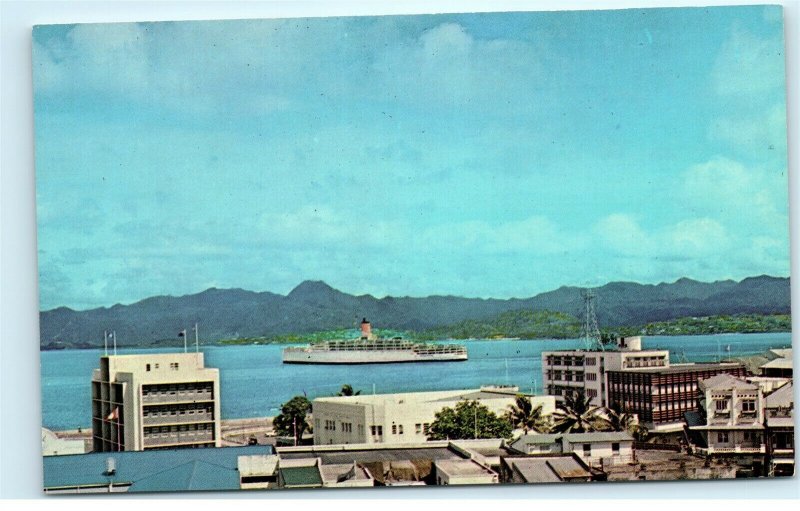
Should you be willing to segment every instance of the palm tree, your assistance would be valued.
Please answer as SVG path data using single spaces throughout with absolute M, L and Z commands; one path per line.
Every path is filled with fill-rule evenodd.
M 546 432 L 549 428 L 549 421 L 542 415 L 542 404 L 534 407 L 529 397 L 522 395 L 517 395 L 514 405 L 509 405 L 509 409 L 506 413 L 506 418 L 513 424 L 515 428 L 521 428 L 526 436 L 530 430 L 537 432 Z
M 586 396 L 583 391 L 574 391 L 566 394 L 563 403 L 559 404 L 557 410 L 552 414 L 555 421 L 550 431 L 560 433 L 567 433 L 572 432 L 576 433 L 585 432 L 600 431 L 604 429 L 605 422 L 600 416 L 601 408 L 591 405 L 591 398 Z
M 344 384 L 341 389 L 337 395 L 340 396 L 355 396 L 360 395 L 361 391 L 354 391 L 353 387 L 349 384 Z
M 611 406 L 603 409 L 603 412 L 607 426 L 610 431 L 628 432 L 632 432 L 633 428 L 637 425 L 634 416 L 623 411 L 621 406 L 618 402 L 614 402 Z

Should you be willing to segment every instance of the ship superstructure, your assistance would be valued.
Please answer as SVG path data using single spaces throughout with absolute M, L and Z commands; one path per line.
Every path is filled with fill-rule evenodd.
M 461 361 L 468 359 L 467 350 L 463 345 L 447 344 L 417 343 L 397 337 L 389 339 L 378 337 L 372 333 L 370 324 L 365 317 L 361 324 L 361 337 L 357 339 L 340 339 L 323 341 L 303 347 L 286 347 L 283 352 L 283 363 L 331 364 L 361 364 L 384 363 Z

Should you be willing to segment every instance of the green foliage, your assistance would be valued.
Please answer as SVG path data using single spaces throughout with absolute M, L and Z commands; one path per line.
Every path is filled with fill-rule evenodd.
M 431 424 L 428 435 L 428 440 L 461 439 L 486 438 L 510 438 L 513 428 L 512 424 L 504 417 L 499 417 L 485 406 L 476 401 L 464 400 L 456 404 L 455 408 L 446 407 L 436 413 L 435 420 Z
M 415 337 L 419 339 L 481 339 L 504 338 L 534 339 L 549 338 L 559 339 L 566 338 L 578 338 L 580 334 L 580 322 L 576 317 L 563 313 L 548 311 L 517 310 L 506 312 L 485 320 L 469 320 L 420 332 Z M 611 329 L 603 329 L 601 336 L 603 342 L 608 343 L 618 336 L 646 335 L 650 336 L 663 335 L 695 335 L 725 333 L 750 333 L 791 332 L 791 316 L 783 314 L 772 315 L 746 314 L 699 317 L 689 317 L 651 323 L 641 326 L 624 326 Z
M 355 391 L 354 391 L 353 387 L 349 384 L 344 384 L 341 389 L 338 393 L 337 396 L 357 396 L 361 394 L 361 390 Z
M 281 406 L 281 413 L 274 418 L 273 426 L 279 436 L 284 436 L 295 437 L 298 441 L 303 438 L 303 433 L 308 430 L 310 431 L 313 429 L 306 419 L 311 410 L 311 402 L 304 396 L 295 396 Z
M 646 335 L 650 336 L 663 335 L 695 335 L 729 333 L 758 333 L 791 332 L 791 316 L 786 314 L 765 315 L 755 314 L 743 314 L 741 315 L 726 315 L 699 317 L 688 317 L 659 322 L 649 323 L 643 326 L 635 327 L 621 327 L 614 330 L 617 335 Z
M 564 313 L 547 311 L 517 310 L 502 313 L 487 320 L 467 320 L 448 326 L 436 328 L 419 333 L 417 337 L 421 339 L 467 339 L 518 338 L 525 339 L 548 338 L 577 338 L 580 333 L 580 322 L 573 316 Z
M 601 408 L 590 404 L 592 398 L 585 396 L 584 391 L 568 392 L 564 397 L 564 401 L 558 405 L 557 409 L 553 414 L 554 421 L 551 431 L 555 433 L 578 433 L 598 431 L 605 431 L 610 429 L 608 421 L 601 417 Z
M 516 338 L 523 339 L 570 339 L 580 337 L 580 321 L 575 317 L 565 313 L 547 311 L 516 310 L 505 312 L 485 320 L 468 320 L 419 332 L 410 332 L 386 329 L 374 330 L 377 336 L 387 338 L 400 337 L 411 340 L 476 339 Z M 762 333 L 791 331 L 791 316 L 784 314 L 768 315 L 752 314 L 698 317 L 687 317 L 635 326 L 624 326 L 603 330 L 600 335 L 606 344 L 618 336 L 644 335 L 650 336 L 665 335 L 696 335 L 726 333 Z M 224 345 L 312 343 L 335 339 L 357 339 L 361 332 L 354 329 L 339 329 L 300 334 L 290 334 L 267 337 L 254 337 L 222 340 L 217 343 Z
M 550 427 L 549 421 L 542 415 L 542 404 L 534 407 L 529 397 L 522 395 L 518 395 L 514 404 L 509 406 L 509 410 L 504 417 L 516 428 L 524 430 L 524 434 L 528 434 L 529 431 L 533 431 L 543 433 L 548 431 Z

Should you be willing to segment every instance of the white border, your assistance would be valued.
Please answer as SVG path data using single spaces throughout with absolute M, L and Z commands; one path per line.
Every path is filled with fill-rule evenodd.
M 0 273 L 0 498 L 40 498 L 41 492 L 39 355 L 38 348 L 38 308 L 34 193 L 32 99 L 30 60 L 30 27 L 35 24 L 93 22 L 401 14 L 456 12 L 633 8 L 772 3 L 784 5 L 786 41 L 792 255 L 792 274 L 797 275 L 798 205 L 797 153 L 798 147 L 798 0 L 763 2 L 727 0 L 683 1 L 614 0 L 468 1 L 421 1 L 395 2 L 356 0 L 328 2 L 317 1 L 225 2 L 214 1 L 14 2 L 0 0 L 0 66 Z M 538 499 L 592 499 L 591 507 L 619 509 L 618 503 L 607 500 L 597 503 L 594 499 L 753 498 L 800 498 L 800 480 L 794 479 L 697 482 L 622 483 L 581 486 L 517 486 L 359 491 L 355 490 L 255 493 L 200 493 L 171 495 L 166 499 L 193 499 L 192 505 L 201 508 L 218 507 L 220 497 L 237 499 L 237 506 L 248 504 L 240 499 L 311 499 L 296 505 L 330 507 L 408 508 L 407 499 L 471 499 L 463 503 L 447 502 L 458 508 L 485 508 L 485 499 L 534 498 L 537 506 L 563 507 L 563 501 L 547 503 Z M 106 498 L 68 499 L 49 497 L 47 505 L 83 509 L 110 506 Z M 154 495 L 135 498 L 115 496 L 114 509 L 132 508 L 163 497 Z M 800 289 L 795 285 L 791 296 L 795 304 L 800 297 Z M 533 503 L 506 503 L 510 507 L 527 506 Z M 793 326 L 798 331 L 800 317 L 795 316 Z M 731 509 L 744 506 L 741 499 Z M 14 503 L 13 510 L 24 503 Z

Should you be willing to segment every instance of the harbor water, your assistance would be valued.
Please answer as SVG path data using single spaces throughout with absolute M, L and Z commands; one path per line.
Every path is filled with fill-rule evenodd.
M 269 416 L 277 415 L 281 404 L 296 395 L 306 395 L 309 399 L 336 394 L 344 383 L 363 393 L 383 393 L 474 388 L 488 384 L 517 385 L 524 391 L 542 392 L 541 351 L 581 348 L 581 340 L 472 340 L 465 342 L 470 360 L 462 362 L 440 362 L 338 366 L 282 364 L 281 354 L 286 345 L 202 346 L 206 366 L 220 369 L 223 419 Z M 90 382 L 93 368 L 99 367 L 102 350 L 66 350 L 41 352 L 42 388 L 42 426 L 55 430 L 89 428 L 91 423 Z M 643 338 L 643 349 L 669 349 L 672 362 L 708 362 L 733 357 L 742 357 L 760 354 L 771 348 L 791 347 L 791 333 L 739 334 L 696 336 L 664 336 Z M 176 351 L 172 349 L 120 349 L 119 354 Z

